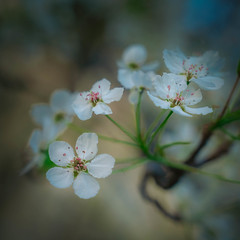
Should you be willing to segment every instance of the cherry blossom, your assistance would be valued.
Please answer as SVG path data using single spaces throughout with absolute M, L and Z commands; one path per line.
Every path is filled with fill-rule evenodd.
M 212 112 L 212 109 L 208 107 L 193 108 L 189 107 L 198 103 L 202 100 L 202 95 L 200 89 L 196 90 L 193 86 L 188 86 L 185 80 L 185 76 L 180 75 L 170 74 L 164 73 L 163 76 L 156 75 L 153 84 L 156 90 L 151 92 L 148 91 L 148 95 L 155 105 L 164 109 L 169 109 L 178 114 L 184 116 L 191 117 L 196 114 L 196 115 L 200 114 L 205 115 Z
M 110 175 L 114 166 L 115 160 L 111 155 L 107 154 L 101 154 L 96 156 L 98 149 L 97 145 L 98 143 L 98 136 L 94 133 L 85 133 L 80 135 L 76 143 L 75 149 L 77 154 L 75 154 L 73 149 L 67 142 L 61 141 L 57 141 L 50 144 L 49 149 L 49 154 L 51 161 L 55 163 L 57 167 L 52 168 L 46 173 L 46 177 L 52 185 L 58 188 L 67 188 L 73 184 L 73 188 L 76 195 L 84 199 L 88 199 L 94 197 L 98 192 L 100 188 L 99 184 L 94 178 L 104 178 Z
M 110 89 L 110 84 L 111 84 L 108 80 L 104 79 L 103 79 L 99 81 L 98 81 L 94 84 L 89 92 L 82 92 L 78 95 L 73 103 L 72 107 L 73 107 L 74 111 L 80 120 L 86 120 L 91 119 L 93 111 L 96 115 L 100 114 L 109 115 L 107 114 L 112 114 L 112 110 L 111 109 L 107 104 L 108 104 L 114 101 L 119 101 L 121 98 L 123 94 L 123 88 L 115 88 L 111 90 Z
M 215 90 L 220 88 L 224 83 L 223 79 L 221 78 L 220 71 L 223 65 L 223 60 L 219 56 L 218 52 L 212 51 L 206 51 L 203 55 L 199 56 L 186 57 L 179 49 L 174 51 L 164 49 L 163 54 L 164 60 L 167 67 L 171 72 L 177 74 L 184 75 L 187 83 L 194 82 L 201 88 L 205 90 Z

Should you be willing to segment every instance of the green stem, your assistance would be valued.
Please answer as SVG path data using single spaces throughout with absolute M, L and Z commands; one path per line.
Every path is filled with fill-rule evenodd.
M 136 128 L 138 141 L 142 142 L 141 141 L 141 118 L 140 114 L 141 110 L 141 98 L 143 93 L 143 89 L 140 89 L 139 95 L 138 98 L 138 102 L 136 108 L 136 115 L 135 113 L 136 121 Z
M 160 130 L 164 127 L 171 115 L 172 115 L 173 111 L 170 111 L 166 118 L 165 119 L 159 126 L 153 134 L 150 140 L 149 145 L 150 145 Z
M 145 138 L 145 140 L 147 140 L 154 129 L 154 128 L 160 120 L 161 119 L 163 115 L 166 111 L 164 108 L 158 115 L 150 126 L 148 130 L 147 131 Z
M 190 142 L 174 142 L 172 143 L 167 144 L 160 146 L 159 146 L 162 150 L 176 145 L 186 145 L 192 143 Z
M 134 136 L 130 133 L 124 128 L 114 120 L 108 115 L 104 115 L 116 126 L 124 133 L 135 142 L 136 142 L 136 137 Z
M 173 162 L 167 160 L 163 158 L 157 160 L 159 161 L 165 165 L 170 167 L 185 171 L 195 173 L 197 173 L 208 176 L 213 177 L 218 180 L 231 183 L 240 184 L 240 182 L 239 180 L 235 180 L 226 178 L 223 176 L 216 174 L 207 172 L 202 170 L 185 164 Z
M 140 146 L 138 144 L 126 141 L 113 138 L 98 134 L 97 134 L 100 139 L 113 142 L 118 143 L 120 143 L 133 146 L 138 147 Z M 68 125 L 71 129 L 76 130 L 81 133 L 87 132 L 91 132 L 89 130 L 85 129 L 83 129 L 72 123 L 69 123 Z
M 147 159 L 141 159 L 140 161 L 134 164 L 127 167 L 122 168 L 114 170 L 113 169 L 113 174 L 116 173 L 123 172 L 134 169 L 135 168 L 144 163 L 148 161 Z

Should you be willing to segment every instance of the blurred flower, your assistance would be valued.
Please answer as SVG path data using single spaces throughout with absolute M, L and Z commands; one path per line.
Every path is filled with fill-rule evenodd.
M 75 150 L 76 148 L 77 156 L 75 156 L 73 148 L 67 143 L 63 141 L 57 141 L 52 143 L 49 148 L 49 154 L 51 161 L 61 167 L 56 167 L 52 168 L 46 173 L 46 177 L 52 185 L 58 188 L 66 188 L 73 184 L 73 188 L 76 195 L 77 195 L 81 198 L 88 199 L 94 197 L 98 192 L 100 188 L 99 183 L 92 177 L 99 178 L 104 178 L 110 175 L 114 166 L 115 160 L 111 155 L 105 154 L 101 154 L 96 156 L 98 150 L 97 146 L 98 142 L 98 136 L 94 133 L 83 133 L 77 140 Z
M 46 157 L 48 146 L 50 143 L 56 139 L 59 133 L 57 128 L 53 128 L 52 125 L 51 120 L 46 118 L 43 123 L 43 127 L 40 131 L 40 129 L 36 129 L 32 132 L 28 145 L 29 145 L 32 152 L 32 160 L 21 170 L 20 175 L 22 175 L 26 173 L 32 169 L 35 165 L 41 166 L 43 163 Z
M 223 60 L 219 58 L 218 52 L 212 51 L 206 51 L 202 56 L 187 57 L 179 50 L 172 51 L 164 49 L 163 54 L 164 60 L 167 67 L 172 73 L 179 74 L 185 76 L 187 83 L 191 82 L 195 82 L 201 88 L 205 90 L 215 90 L 221 88 L 224 83 L 223 79 L 219 76 L 219 72 L 223 64 Z
M 118 79 L 121 84 L 127 89 L 131 89 L 129 99 L 131 103 L 136 103 L 137 101 L 138 92 L 139 88 L 142 88 L 150 90 L 152 89 L 152 78 L 154 75 L 153 71 L 154 71 L 159 67 L 159 63 L 156 61 L 152 63 L 148 64 L 144 64 L 146 60 L 147 56 L 147 52 L 144 46 L 135 44 L 137 45 L 132 45 L 127 48 L 123 53 L 122 60 L 118 62 L 118 67 L 120 68 L 118 71 Z
M 187 86 L 184 76 L 180 75 L 171 74 L 164 73 L 162 77 L 158 74 L 154 79 L 153 84 L 156 91 L 148 92 L 148 95 L 155 105 L 164 109 L 169 109 L 178 114 L 183 116 L 192 117 L 192 114 L 200 114 L 205 115 L 212 112 L 212 109 L 208 107 L 194 108 L 187 107 L 199 103 L 202 99 L 202 95 L 200 89 L 196 90 L 191 86 Z
M 111 84 L 108 80 L 104 79 L 98 81 L 93 85 L 92 89 L 88 92 L 83 92 L 78 95 L 75 100 L 72 106 L 76 114 L 79 118 L 81 120 L 87 120 L 91 118 L 93 112 L 98 115 L 99 114 L 103 114 L 105 115 L 112 114 L 112 110 L 111 109 L 107 104 L 112 102 L 114 101 L 118 101 L 121 99 L 123 92 L 124 88 L 115 88 L 111 90 L 110 89 L 110 84 Z
M 44 127 L 46 124 L 43 123 L 47 121 L 49 123 L 46 125 L 52 125 L 50 132 L 54 132 L 60 134 L 66 129 L 68 123 L 72 121 L 74 112 L 72 108 L 72 104 L 77 94 L 73 93 L 68 92 L 70 91 L 64 90 L 57 90 L 53 92 L 53 93 L 50 100 L 50 104 L 34 104 L 31 110 L 31 115 L 34 121 L 42 127 Z

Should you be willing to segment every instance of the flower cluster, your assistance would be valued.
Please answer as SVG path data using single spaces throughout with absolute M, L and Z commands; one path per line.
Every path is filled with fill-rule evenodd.
M 195 108 L 191 107 L 199 103 L 202 99 L 202 94 L 200 88 L 206 90 L 214 90 L 218 89 L 223 85 L 223 81 L 219 74 L 222 63 L 216 52 L 209 51 L 198 57 L 186 57 L 183 53 L 178 50 L 174 51 L 166 50 L 163 51 L 163 57 L 166 65 L 170 72 L 159 75 L 155 72 L 159 65 L 158 61 L 149 64 L 145 64 L 147 57 L 147 52 L 144 46 L 140 45 L 132 45 L 125 50 L 122 56 L 122 60 L 118 62 L 118 80 L 125 87 L 110 88 L 111 83 L 107 79 L 103 79 L 96 82 L 89 91 L 73 93 L 63 90 L 55 91 L 52 96 L 49 105 L 45 104 L 37 104 L 32 107 L 31 114 L 34 120 L 42 128 L 33 131 L 29 144 L 34 155 L 33 159 L 22 172 L 29 170 L 33 165 L 43 162 L 47 149 L 49 154 L 50 160 L 57 166 L 48 170 L 46 176 L 50 183 L 57 188 L 66 188 L 73 184 L 74 193 L 81 198 L 87 199 L 94 197 L 98 192 L 100 187 L 95 178 L 104 178 L 110 175 L 114 166 L 115 160 L 111 155 L 105 154 L 97 155 L 98 136 L 94 133 L 83 133 L 77 140 L 75 148 L 76 154 L 71 146 L 64 141 L 57 141 L 53 142 L 67 127 L 75 115 L 81 120 L 87 120 L 91 118 L 94 112 L 96 115 L 103 114 L 134 142 L 129 142 L 116 139 L 112 141 L 138 146 L 145 153 L 147 157 L 153 160 L 157 157 L 151 153 L 150 146 L 158 132 L 164 125 L 172 113 L 188 117 L 201 114 L 205 115 L 214 111 L 208 106 Z M 143 141 L 140 124 L 140 99 L 141 95 L 145 90 L 155 106 L 171 110 L 165 121 L 159 126 L 155 132 L 151 132 L 151 127 L 145 137 L 146 142 Z M 112 109 L 107 105 L 115 101 L 120 101 L 123 95 L 124 88 L 131 90 L 129 97 L 130 102 L 135 104 L 138 102 L 136 109 L 136 119 L 137 131 L 136 136 L 130 133 L 108 115 L 112 113 Z

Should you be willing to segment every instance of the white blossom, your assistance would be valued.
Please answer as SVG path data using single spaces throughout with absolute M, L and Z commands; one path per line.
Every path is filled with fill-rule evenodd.
M 42 127 L 44 127 L 44 122 L 48 121 L 48 125 L 51 124 L 51 131 L 50 134 L 52 134 L 51 132 L 58 132 L 58 134 L 62 133 L 66 128 L 67 124 L 72 121 L 74 112 L 72 108 L 72 104 L 77 94 L 73 93 L 68 92 L 70 91 L 64 90 L 55 90 L 51 96 L 50 103 L 49 105 L 41 103 L 42 104 L 37 104 L 33 105 L 30 112 L 32 117 L 34 121 Z
M 154 88 L 155 86 L 155 91 L 149 92 L 148 90 L 148 95 L 155 105 L 164 109 L 169 109 L 178 114 L 183 116 L 192 117 L 192 115 L 199 114 L 205 115 L 212 112 L 212 109 L 208 107 L 194 108 L 188 107 L 199 103 L 202 99 L 202 95 L 200 89 L 196 89 L 191 86 L 187 86 L 185 79 L 185 77 L 181 75 L 177 75 L 169 73 L 164 73 L 163 76 L 156 75 L 156 76 L 153 82 Z
M 43 122 L 43 128 L 41 129 L 37 129 L 33 130 L 28 143 L 29 146 L 31 151 L 31 161 L 21 170 L 20 175 L 22 175 L 26 173 L 32 169 L 35 165 L 41 166 L 46 158 L 48 146 L 50 143 L 56 139 L 59 133 L 57 128 L 52 127 L 52 125 L 51 120 L 46 118 Z
M 82 120 L 87 120 L 91 118 L 93 112 L 98 115 L 99 114 L 103 114 L 105 115 L 112 114 L 112 110 L 111 109 L 107 104 L 108 104 L 114 101 L 119 101 L 121 98 L 123 94 L 123 88 L 115 88 L 111 90 L 110 89 L 110 83 L 107 79 L 103 79 L 99 81 L 98 81 L 94 84 L 89 92 L 82 92 L 78 95 L 73 103 L 72 107 L 73 107 L 74 111 L 81 121 Z
M 179 74 L 185 76 L 185 80 L 189 83 L 190 82 L 194 82 L 201 88 L 205 90 L 215 90 L 220 88 L 225 83 L 221 77 L 220 71 L 223 65 L 223 60 L 219 56 L 218 52 L 212 51 L 206 51 L 203 55 L 199 56 L 186 57 L 179 49 L 174 51 L 164 49 L 163 54 L 164 60 L 167 67 L 172 73 Z
M 132 103 L 136 103 L 138 98 L 138 92 L 140 88 L 150 90 L 152 89 L 152 79 L 155 70 L 159 67 L 159 63 L 156 61 L 149 64 L 145 64 L 147 57 L 147 51 L 143 45 L 135 44 L 137 45 L 132 45 L 127 48 L 123 53 L 122 60 L 117 63 L 119 68 L 118 73 L 118 79 L 124 88 L 131 90 L 129 97 L 129 101 Z
M 100 188 L 98 183 L 94 178 L 104 178 L 110 175 L 114 166 L 115 160 L 111 155 L 107 154 L 101 154 L 96 156 L 98 149 L 97 145 L 98 143 L 98 136 L 94 133 L 83 133 L 77 140 L 75 148 L 77 154 L 75 154 L 73 149 L 67 142 L 61 141 L 57 141 L 50 144 L 49 149 L 49 154 L 51 161 L 55 163 L 57 167 L 52 168 L 46 173 L 46 177 L 52 185 L 58 188 L 67 188 L 73 184 L 73 187 L 75 194 L 84 199 L 88 199 L 94 197 L 98 192 Z

